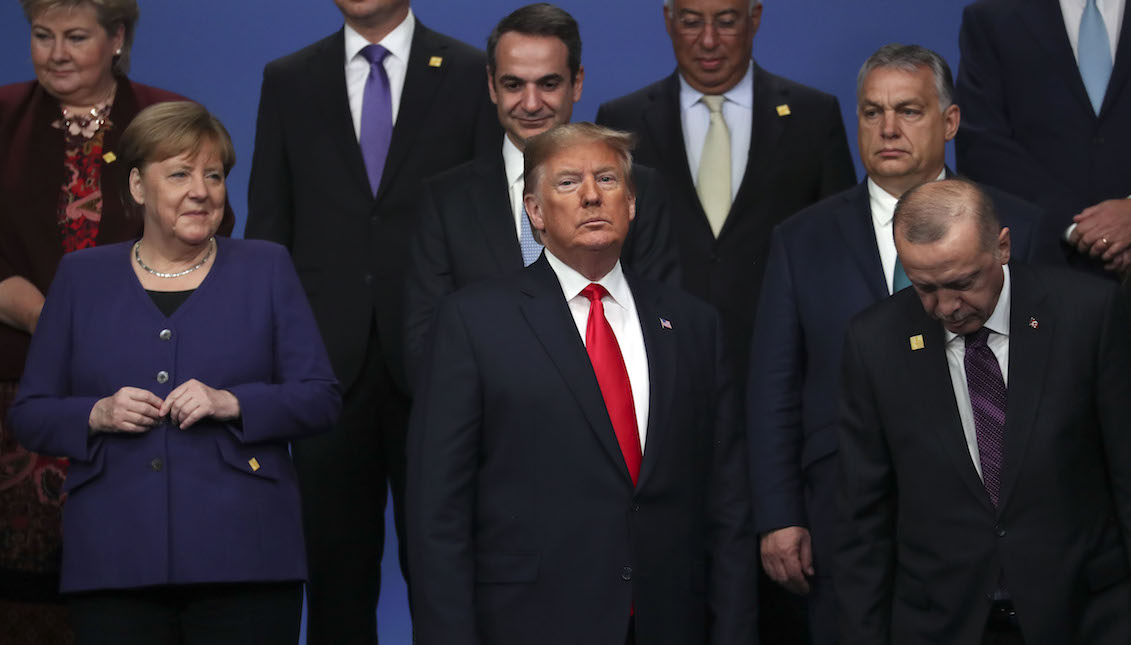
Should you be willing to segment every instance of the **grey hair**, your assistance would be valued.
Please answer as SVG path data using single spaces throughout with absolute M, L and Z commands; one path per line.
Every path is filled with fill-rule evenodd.
M 589 143 L 602 143 L 609 146 L 615 152 L 620 163 L 621 176 L 629 193 L 635 195 L 635 185 L 632 170 L 632 151 L 636 142 L 635 135 L 586 122 L 574 122 L 560 125 L 528 139 L 524 147 L 524 194 L 537 194 L 537 188 L 541 182 L 545 164 L 553 156 L 560 151 L 573 146 Z
M 893 227 L 898 236 L 913 244 L 932 244 L 945 238 L 953 223 L 967 217 L 975 217 L 979 228 L 979 238 L 984 251 L 994 250 L 1002 228 L 991 198 L 976 183 L 960 178 L 949 178 L 944 180 L 926 182 L 907 191 L 898 201 L 894 212 Z
M 945 111 L 954 101 L 954 86 L 952 74 L 949 65 L 939 54 L 922 46 L 891 43 L 880 48 L 867 59 L 861 67 L 857 77 L 856 90 L 857 99 L 859 100 L 865 80 L 872 71 L 882 67 L 893 68 L 914 73 L 924 66 L 932 72 L 941 109 Z
M 762 0 L 750 0 L 749 4 L 749 8 L 753 9 L 753 7 L 762 5 Z M 672 4 L 672 0 L 664 0 L 663 4 L 666 7 L 671 8 Z

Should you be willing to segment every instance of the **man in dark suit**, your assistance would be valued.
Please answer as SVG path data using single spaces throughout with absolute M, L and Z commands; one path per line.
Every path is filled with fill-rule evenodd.
M 581 98 L 584 69 L 581 65 L 581 41 L 576 21 L 565 11 L 552 5 L 541 3 L 524 6 L 503 18 L 489 35 L 487 49 L 487 85 L 505 133 L 501 146 L 426 182 L 412 247 L 406 304 L 406 328 L 409 372 L 415 371 L 423 353 L 424 340 L 438 304 L 444 296 L 472 282 L 533 263 L 540 251 L 522 207 L 523 163 L 522 150 L 528 138 L 570 120 L 574 103 Z M 621 254 L 625 264 L 646 278 L 678 282 L 676 254 L 671 238 L 666 195 L 654 171 L 637 165 L 633 172 L 638 197 L 637 212 Z
M 293 450 L 303 495 L 304 520 L 310 567 L 308 594 L 310 643 L 376 643 L 375 614 L 383 546 L 386 481 L 390 483 L 398 532 L 403 535 L 404 436 L 409 406 L 403 374 L 403 292 L 408 240 L 422 179 L 473 157 L 488 140 L 495 145 L 498 133 L 482 81 L 483 53 L 426 28 L 415 19 L 406 0 L 335 0 L 345 19 L 344 29 L 302 50 L 268 64 L 264 72 L 249 193 L 247 236 L 274 240 L 289 247 L 345 395 L 341 422 L 330 435 L 297 443 Z
M 502 645 L 604 643 L 748 645 L 755 642 L 754 562 L 744 445 L 717 315 L 706 305 L 673 287 L 636 276 L 617 260 L 635 212 L 628 135 L 584 123 L 563 125 L 526 141 L 524 204 L 546 248 L 538 261 L 525 269 L 470 286 L 445 300 L 439 311 L 409 433 L 408 522 L 418 645 Z
M 945 147 L 959 129 L 960 109 L 953 102 L 953 82 L 948 64 L 937 53 L 915 45 L 892 45 L 882 47 L 863 64 L 857 79 L 859 151 L 868 178 L 859 185 L 803 210 L 775 229 L 753 338 L 748 385 L 747 414 L 756 530 L 761 536 L 762 564 L 770 577 L 795 593 L 805 594 L 811 642 L 823 645 L 839 643 L 832 574 L 835 517 L 837 401 L 843 340 L 850 318 L 869 305 L 909 285 L 897 258 L 891 224 L 896 200 L 910 187 L 946 176 Z M 1058 261 L 1057 250 L 1039 235 L 1040 212 L 1033 206 L 994 190 L 993 199 L 1004 225 L 1010 229 L 1013 261 Z
M 1131 412 L 1131 324 L 1124 299 L 1113 285 L 1059 267 L 1009 266 L 1011 234 L 998 223 L 991 200 L 972 183 L 951 179 L 923 185 L 904 194 L 895 212 L 895 239 L 900 259 L 913 286 L 871 307 L 852 320 L 845 345 L 840 443 L 839 534 L 835 579 L 846 645 L 1125 644 L 1131 641 L 1131 583 L 1127 558 L 1131 549 L 1131 435 L 1126 431 Z
M 976 180 L 1006 190 L 1041 207 L 1048 214 L 1049 238 L 1066 241 L 1063 248 L 1074 265 L 1099 273 L 1126 274 L 1131 265 L 1131 169 L 1131 47 L 1119 36 L 1131 34 L 1131 14 L 1120 0 L 1008 0 L 983 0 L 965 8 L 960 35 L 961 62 L 957 82 L 958 99 L 965 116 L 956 144 L 958 170 Z

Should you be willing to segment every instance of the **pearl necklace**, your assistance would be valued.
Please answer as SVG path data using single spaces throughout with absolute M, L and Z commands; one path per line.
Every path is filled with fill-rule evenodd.
M 210 237 L 208 250 L 201 260 L 195 265 L 187 269 L 173 273 L 166 273 L 157 271 L 151 268 L 141 259 L 139 251 L 140 247 L 140 241 L 136 242 L 133 248 L 133 254 L 136 261 L 144 270 L 151 274 L 161 278 L 175 278 L 184 276 L 202 267 L 209 259 L 216 245 L 214 237 Z

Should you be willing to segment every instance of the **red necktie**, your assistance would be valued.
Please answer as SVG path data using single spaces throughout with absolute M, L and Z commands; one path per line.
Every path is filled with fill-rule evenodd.
M 609 293 L 605 288 L 597 284 L 590 284 L 581 291 L 581 295 L 587 297 L 591 303 L 586 330 L 586 349 L 592 364 L 615 433 L 634 485 L 637 481 L 642 459 L 642 453 L 631 387 L 625 364 L 614 333 L 605 316 L 601 298 Z

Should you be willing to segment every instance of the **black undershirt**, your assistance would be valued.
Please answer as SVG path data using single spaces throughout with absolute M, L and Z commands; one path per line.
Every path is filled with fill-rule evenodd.
M 149 295 L 157 307 L 166 317 L 170 317 L 187 299 L 194 291 L 194 289 L 183 291 L 173 291 L 169 292 L 161 291 L 146 290 Z

